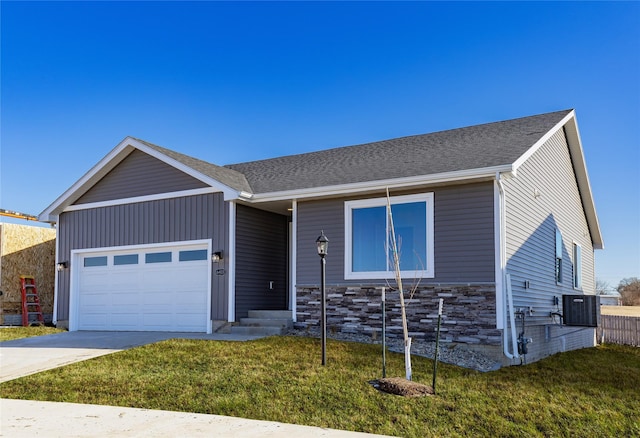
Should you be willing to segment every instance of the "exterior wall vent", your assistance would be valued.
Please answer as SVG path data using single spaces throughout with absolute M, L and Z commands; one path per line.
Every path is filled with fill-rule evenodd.
M 600 297 L 596 295 L 563 295 L 563 319 L 565 325 L 572 326 L 598 327 L 600 318 Z

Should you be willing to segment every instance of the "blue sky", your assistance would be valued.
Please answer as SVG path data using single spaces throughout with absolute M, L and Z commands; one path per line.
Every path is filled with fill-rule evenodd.
M 575 107 L 606 250 L 596 252 L 596 276 L 616 286 L 621 278 L 640 275 L 640 2 L 497 2 L 322 3 L 302 2 L 0 2 L 1 28 L 0 208 L 39 214 L 128 134 L 220 165 L 442 130 Z

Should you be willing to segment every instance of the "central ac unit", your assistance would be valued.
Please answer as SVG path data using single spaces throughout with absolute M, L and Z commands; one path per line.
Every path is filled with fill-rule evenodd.
M 573 326 L 596 327 L 599 325 L 600 315 L 600 297 L 596 295 L 563 295 L 563 319 L 565 325 Z

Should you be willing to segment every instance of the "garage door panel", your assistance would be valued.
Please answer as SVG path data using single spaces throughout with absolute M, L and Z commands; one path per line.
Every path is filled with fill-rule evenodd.
M 117 306 L 128 307 L 133 305 L 138 306 L 140 303 L 140 299 L 136 291 L 122 291 L 122 292 L 111 294 L 111 305 L 115 307 Z
M 95 293 L 87 294 L 81 297 L 80 303 L 81 307 L 90 306 L 108 306 L 111 302 L 111 295 L 105 292 Z
M 194 306 L 206 306 L 206 297 L 202 297 L 202 295 L 197 291 L 183 291 L 178 294 L 178 298 L 182 304 Z
M 192 260 L 180 261 L 180 251 L 189 250 L 207 250 L 201 243 L 194 246 L 184 245 L 169 247 L 141 249 L 135 253 L 131 251 L 105 251 L 82 255 L 93 260 L 107 260 L 107 266 L 84 266 L 82 262 L 78 263 L 80 271 L 78 281 L 78 330 L 181 331 L 206 332 L 208 324 L 208 308 L 210 265 L 209 260 Z M 171 252 L 171 262 L 145 263 L 145 253 L 164 253 Z M 123 261 L 137 261 L 139 263 L 123 264 Z
M 125 311 L 121 312 L 114 312 L 111 316 L 111 325 L 115 327 L 125 327 L 132 328 L 137 327 L 139 318 L 140 316 L 138 312 L 130 312 Z
M 170 291 L 164 290 L 152 294 L 150 293 L 146 293 L 141 297 L 144 306 L 153 308 L 155 306 L 166 306 L 170 307 L 174 305 L 176 301 L 176 294 Z
M 109 275 L 109 282 L 112 289 L 133 289 L 137 290 L 140 285 L 139 273 L 134 271 L 127 270 L 122 272 L 114 272 Z
M 111 290 L 110 280 L 107 272 L 104 273 L 93 273 L 87 274 L 82 276 L 80 283 L 80 288 L 87 293 L 106 292 Z
M 85 323 L 87 326 L 89 330 L 93 329 L 94 330 L 101 330 L 104 326 L 108 324 L 108 315 L 103 312 L 99 313 L 98 312 L 94 313 L 88 312 L 86 315 L 86 319 Z

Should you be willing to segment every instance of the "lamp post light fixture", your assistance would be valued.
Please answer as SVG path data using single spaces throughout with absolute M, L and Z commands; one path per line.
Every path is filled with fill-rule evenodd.
M 326 365 L 326 300 L 325 277 L 325 268 L 326 264 L 325 257 L 327 253 L 329 239 L 324 234 L 323 229 L 320 236 L 316 240 L 318 254 L 321 259 L 321 287 L 320 285 L 321 293 L 321 322 L 322 344 L 322 366 Z

